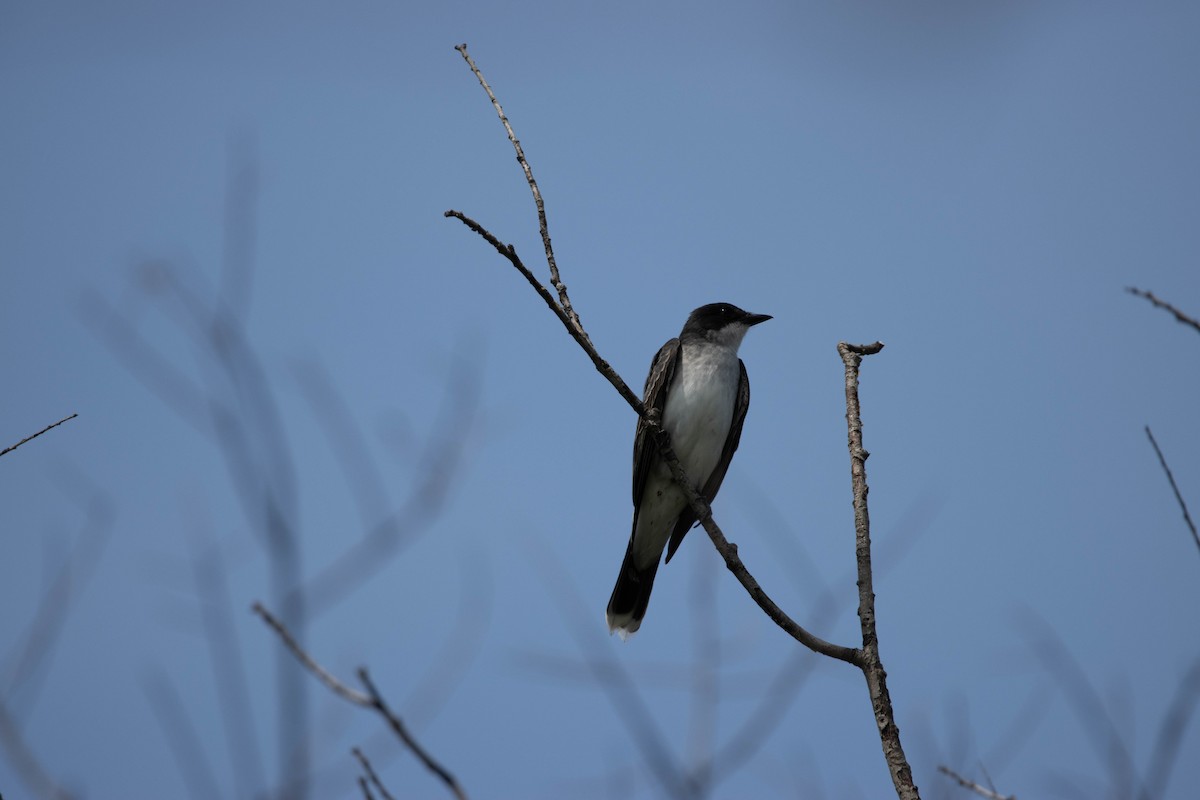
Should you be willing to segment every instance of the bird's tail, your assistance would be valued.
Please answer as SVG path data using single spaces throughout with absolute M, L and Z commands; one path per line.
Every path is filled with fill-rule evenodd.
M 639 629 L 646 612 L 659 562 L 657 558 L 649 568 L 641 569 L 634 564 L 633 543 L 632 537 L 607 607 L 606 618 L 610 634 L 616 632 L 624 641 Z

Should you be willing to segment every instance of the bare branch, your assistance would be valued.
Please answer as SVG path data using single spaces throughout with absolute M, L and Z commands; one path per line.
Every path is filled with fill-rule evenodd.
M 366 667 L 360 667 L 357 673 L 360 681 L 367 690 L 373 707 L 384 717 L 395 734 L 414 753 L 427 769 L 435 773 L 450 790 L 458 800 L 466 800 L 467 796 L 452 774 L 435 760 L 412 736 L 400 718 L 392 712 L 370 678 Z
M 380 714 L 403 744 L 432 772 L 442 781 L 458 800 L 466 800 L 466 795 L 452 774 L 433 758 L 413 737 L 403 722 L 390 708 L 371 680 L 366 667 L 360 667 L 357 673 L 366 693 L 353 689 L 338 679 L 319 664 L 301 647 L 284 625 L 260 604 L 256 602 L 252 607 L 252 611 L 262 618 L 277 634 L 302 665 L 335 694 L 352 704 L 371 709 Z
M 793 638 L 815 652 L 858 666 L 866 678 L 886 760 L 899 796 L 904 800 L 920 798 L 898 736 L 886 683 L 886 676 L 880 660 L 875 621 L 870 559 L 869 519 L 867 514 L 865 464 L 867 453 L 862 447 L 857 394 L 857 375 L 862 356 L 879 352 L 884 347 L 879 341 L 869 345 L 838 344 L 846 369 L 847 412 L 854 491 L 857 555 L 863 647 L 859 649 L 830 644 L 805 630 L 771 600 L 738 557 L 736 545 L 729 542 L 713 519 L 708 503 L 701 497 L 679 461 L 657 413 L 651 413 L 593 347 L 576 314 L 560 306 L 520 260 L 513 246 L 502 244 L 498 238 L 459 211 L 449 210 L 444 216 L 457 218 L 486 240 L 521 273 L 552 310 L 606 378 L 646 423 L 660 454 L 685 495 L 688 504 L 730 570 L 768 617 Z M 542 200 L 512 128 L 477 66 L 467 55 L 465 44 L 456 47 L 486 90 L 509 135 L 533 191 L 552 278 L 565 304 L 565 289 L 559 282 L 550 246 Z
M 358 747 L 352 748 L 352 753 L 359 762 L 366 774 L 366 778 L 380 793 L 384 800 L 394 800 L 394 798 L 382 783 L 367 757 L 362 752 Z M 363 786 L 364 793 L 370 797 L 369 787 Z
M 568 332 L 591 359 L 597 370 L 604 376 L 639 415 L 645 417 L 645 410 L 640 399 L 628 386 L 614 369 L 599 354 L 579 322 L 571 318 L 555 301 L 553 296 L 523 263 L 512 244 L 505 245 L 495 236 L 477 222 L 461 212 L 451 209 L 443 213 L 445 217 L 458 219 L 490 244 L 519 271 L 560 320 Z
M 77 412 L 72 414 L 54 423 L 49 425 L 37 432 L 0 451 L 0 457 L 14 450 L 24 444 L 58 426 L 78 416 Z
M 590 341 L 579 317 L 572 307 L 565 284 L 561 280 L 554 256 L 550 238 L 544 204 L 540 191 L 520 144 L 501 106 L 481 72 L 467 51 L 467 45 L 463 43 L 455 47 L 469 66 L 486 92 L 496 111 L 516 152 L 517 159 L 523 170 L 532 193 L 537 211 L 540 233 L 543 243 L 552 283 L 558 293 L 561 307 L 571 324 L 585 340 Z
M 1016 800 L 1015 795 L 1002 795 L 977 783 L 963 777 L 947 767 L 943 765 L 938 765 L 938 771 L 946 775 L 955 781 L 961 786 L 968 789 L 989 800 Z
M 286 646 L 307 670 L 338 696 L 355 705 L 370 708 L 373 704 L 370 697 L 348 686 L 326 670 L 311 657 L 292 636 L 285 626 L 259 603 L 255 602 L 252 607 L 252 611 L 262 618 L 276 633 Z
M 858 567 L 859 613 L 863 642 L 859 664 L 866 679 L 886 761 L 899 797 L 903 800 L 920 797 L 903 751 L 886 682 L 886 674 L 881 661 L 876 625 L 870 543 L 870 529 L 867 499 L 868 491 L 865 464 L 869 454 L 862 445 L 862 426 L 858 394 L 858 375 L 862 357 L 880 352 L 884 345 L 878 341 L 868 345 L 852 345 L 841 341 L 837 347 L 845 368 L 846 413 L 853 493 L 856 536 L 856 558 Z
M 1200 321 L 1184 313 L 1171 304 L 1156 297 L 1152 292 L 1139 289 L 1131 286 L 1126 288 L 1127 292 L 1136 296 L 1144 298 L 1151 302 L 1155 307 L 1163 309 L 1172 314 L 1176 320 L 1183 324 L 1188 325 L 1200 332 Z
M 725 562 L 727 568 L 742 585 L 754 601 L 775 624 L 799 642 L 813 651 L 860 667 L 863 654 L 859 649 L 832 644 L 809 632 L 786 614 L 764 591 L 739 557 L 737 545 L 728 541 L 723 532 L 712 517 L 711 508 L 707 502 L 697 491 L 681 465 L 672 447 L 669 436 L 656 417 L 648 421 L 663 460 L 669 466 L 677 484 L 682 487 L 690 507 Z
M 1183 514 L 1184 519 L 1198 548 L 1200 548 L 1200 536 L 1197 532 L 1197 528 L 1191 517 L 1187 506 L 1176 483 L 1173 474 L 1168 465 L 1162 452 L 1153 435 L 1148 424 L 1144 429 L 1155 451 Z

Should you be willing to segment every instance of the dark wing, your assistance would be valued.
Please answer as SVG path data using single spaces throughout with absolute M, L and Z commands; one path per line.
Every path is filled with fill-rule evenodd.
M 733 455 L 739 444 L 744 421 L 749 408 L 750 394 L 748 376 L 744 363 L 739 358 L 740 376 L 737 398 L 734 409 L 732 423 L 719 461 L 700 492 L 711 505 L 724 479 Z M 696 521 L 696 517 L 690 507 L 686 507 L 678 519 L 674 528 L 667 548 L 666 559 L 668 563 L 681 543 L 684 537 Z
M 660 419 L 667 400 L 667 389 L 672 379 L 680 355 L 680 340 L 674 337 L 661 347 L 653 361 L 644 387 L 643 400 L 647 410 L 656 409 L 659 413 Z M 645 421 L 639 416 L 636 429 L 633 454 L 633 502 L 635 510 L 635 531 L 637 510 L 640 505 L 647 480 L 657 452 L 653 439 L 649 436 Z

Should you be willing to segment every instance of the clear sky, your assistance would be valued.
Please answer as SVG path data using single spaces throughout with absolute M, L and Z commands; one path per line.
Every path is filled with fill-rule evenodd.
M 852 515 L 838 340 L 888 344 L 864 364 L 862 391 L 882 649 L 901 733 L 925 797 L 959 797 L 939 763 L 1021 797 L 1098 797 L 1156 783 L 1155 740 L 1186 672 L 1200 659 L 1200 558 L 1142 427 L 1150 424 L 1195 515 L 1200 511 L 1199 335 L 1122 289 L 1135 284 L 1200 315 L 1200 6 L 1177 3 L 395 3 L 7 3 L 0 7 L 0 446 L 74 411 L 80 417 L 0 459 L 0 684 L 6 713 L 49 776 L 90 798 L 261 797 L 278 787 L 281 746 L 308 725 L 316 797 L 359 797 L 350 747 L 363 746 L 398 796 L 446 796 L 368 713 L 349 708 L 279 656 L 280 644 L 248 610 L 255 599 L 280 610 L 280 570 L 269 568 L 261 500 L 270 491 L 296 544 L 295 570 L 312 593 L 306 640 L 315 657 L 349 681 L 360 663 L 474 798 L 661 796 L 647 741 L 654 736 L 675 766 L 693 769 L 716 750 L 711 797 L 882 798 L 891 791 L 861 676 L 842 663 L 808 660 L 761 616 L 698 531 L 660 573 L 646 623 L 629 644 L 607 637 L 602 615 L 629 534 L 632 416 L 522 279 L 481 240 L 441 212 L 454 207 L 478 219 L 545 273 L 530 195 L 494 112 L 453 46 L 467 41 L 515 125 L 546 197 L 560 267 L 593 341 L 632 386 L 693 307 L 719 299 L 774 316 L 743 343 L 754 403 L 715 514 L 765 589 L 797 619 L 836 643 L 857 643 Z M 1200 724 L 1190 724 L 1165 796 L 1183 798 L 1200 782 Z M 629 725 L 631 707 L 587 665 L 617 663 L 635 684 L 654 729 Z M 338 556 L 399 518 L 403 545 L 345 563 Z M 0 792 L 12 800 L 35 795 L 8 755 L 0 758 Z M 243 336 L 210 327 L 216 305 L 244 318 Z M 728 746 L 745 728 L 763 734 L 741 757 Z M 280 681 L 305 693 L 279 712 Z M 28 646 L 30 631 L 55 634 L 48 647 Z M 1083 712 L 1090 691 L 1104 712 Z

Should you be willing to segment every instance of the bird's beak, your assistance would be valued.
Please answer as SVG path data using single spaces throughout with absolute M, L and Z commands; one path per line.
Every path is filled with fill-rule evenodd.
M 752 326 L 766 321 L 772 319 L 772 315 L 760 314 L 747 314 L 744 323 L 748 326 Z

